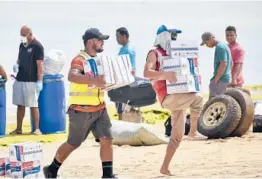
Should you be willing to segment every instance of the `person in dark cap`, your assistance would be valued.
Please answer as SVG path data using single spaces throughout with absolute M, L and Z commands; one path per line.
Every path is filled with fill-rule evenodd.
M 205 45 L 210 48 L 211 48 L 215 47 L 214 64 L 214 72 L 212 77 L 210 81 L 209 90 L 209 99 L 218 95 L 224 94 L 228 85 L 232 82 L 231 73 L 232 62 L 231 53 L 229 48 L 228 45 L 222 42 L 219 42 L 211 32 L 204 32 L 202 35 L 202 41 L 201 46 Z
M 104 98 L 104 91 L 102 90 L 105 86 L 105 81 L 103 76 L 99 75 L 95 77 L 93 73 L 89 70 L 88 61 L 93 59 L 99 53 L 103 52 L 104 40 L 110 39 L 108 35 L 103 35 L 97 28 L 89 28 L 82 37 L 85 49 L 81 51 L 72 61 L 70 70 L 68 76 L 68 80 L 71 82 L 69 96 L 69 106 L 68 110 L 69 118 L 69 133 L 67 141 L 61 145 L 57 151 L 53 161 L 50 165 L 44 167 L 43 171 L 46 178 L 57 178 L 57 174 L 59 169 L 62 164 L 71 153 L 81 145 L 87 137 L 91 130 L 96 140 L 100 142 L 100 153 L 103 173 L 102 178 L 116 178 L 113 172 L 113 151 L 112 144 L 111 123 L 107 111 Z
M 157 36 L 154 45 L 156 48 L 149 51 L 144 69 L 144 77 L 148 78 L 152 81 L 154 89 L 157 95 L 159 101 L 162 107 L 168 109 L 171 113 L 172 127 L 170 139 L 166 151 L 165 157 L 160 170 L 161 173 L 169 176 L 173 175 L 169 168 L 170 163 L 172 159 L 182 140 L 184 134 L 185 128 L 186 109 L 190 107 L 190 131 L 188 135 L 189 139 L 205 139 L 207 138 L 201 135 L 197 132 L 197 122 L 201 112 L 203 104 L 203 98 L 196 93 L 182 93 L 168 94 L 167 91 L 166 80 L 171 83 L 176 83 L 176 73 L 169 71 L 163 71 L 163 61 L 167 56 L 167 49 L 168 43 L 172 40 L 177 40 L 177 35 L 183 31 L 176 29 L 168 29 L 164 24 L 158 28 L 157 32 Z

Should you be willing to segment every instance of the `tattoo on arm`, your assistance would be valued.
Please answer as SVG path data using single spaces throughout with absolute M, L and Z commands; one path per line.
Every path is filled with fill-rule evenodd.
M 73 68 L 69 71 L 71 71 L 71 73 L 76 74 L 82 74 L 82 70 L 81 70 L 77 68 Z

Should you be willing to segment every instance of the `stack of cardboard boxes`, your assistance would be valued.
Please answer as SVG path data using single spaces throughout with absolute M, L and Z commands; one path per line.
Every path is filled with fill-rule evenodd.
M 108 90 L 118 88 L 132 83 L 136 80 L 135 79 L 131 72 L 132 68 L 129 55 L 122 55 L 115 57 L 105 56 L 101 56 L 93 59 L 89 59 L 87 64 L 85 70 L 88 74 L 87 75 L 92 75 L 95 77 L 99 75 L 104 75 L 104 76 L 106 83 L 106 89 L 104 90 Z M 89 88 L 93 88 L 93 86 L 89 86 Z
M 167 53 L 170 57 L 166 57 L 163 61 L 163 70 L 166 71 L 172 71 L 176 73 L 177 81 L 176 83 L 172 83 L 166 82 L 167 86 L 167 93 L 170 94 L 177 93 L 200 92 L 201 88 L 201 77 L 199 73 L 199 60 L 198 45 L 196 41 L 171 41 L 168 48 Z
M 9 156 L 7 157 L 1 157 L 0 160 L 0 176 L 4 176 L 14 178 L 38 178 L 42 177 L 42 169 L 43 153 L 41 144 L 37 142 L 25 142 L 23 143 L 15 144 L 9 147 Z
M 9 158 L 7 157 L 0 157 L 0 176 L 5 176 L 9 177 L 11 176 L 11 172 Z

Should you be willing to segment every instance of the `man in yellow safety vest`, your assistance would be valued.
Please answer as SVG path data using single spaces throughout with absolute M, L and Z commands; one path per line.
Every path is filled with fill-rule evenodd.
M 104 93 L 102 89 L 106 86 L 103 75 L 94 76 L 88 65 L 88 60 L 96 57 L 97 53 L 101 53 L 103 49 L 104 40 L 110 39 L 108 35 L 103 35 L 97 28 L 89 28 L 83 36 L 85 50 L 80 52 L 72 61 L 70 70 L 68 76 L 68 80 L 71 82 L 69 98 L 69 108 L 68 112 L 69 116 L 69 135 L 67 141 L 59 147 L 53 161 L 50 165 L 44 167 L 43 171 L 46 178 L 57 178 L 57 174 L 60 167 L 67 157 L 77 148 L 78 148 L 88 135 L 91 130 L 95 137 L 100 143 L 101 148 L 100 153 L 102 164 L 103 174 L 102 178 L 116 178 L 113 172 L 113 153 L 112 144 L 111 123 L 109 118 L 104 100 Z

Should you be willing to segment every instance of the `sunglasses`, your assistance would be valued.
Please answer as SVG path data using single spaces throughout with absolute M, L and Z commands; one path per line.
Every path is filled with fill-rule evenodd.
M 177 33 L 173 32 L 172 34 L 171 32 L 171 40 L 176 40 L 177 38 Z

